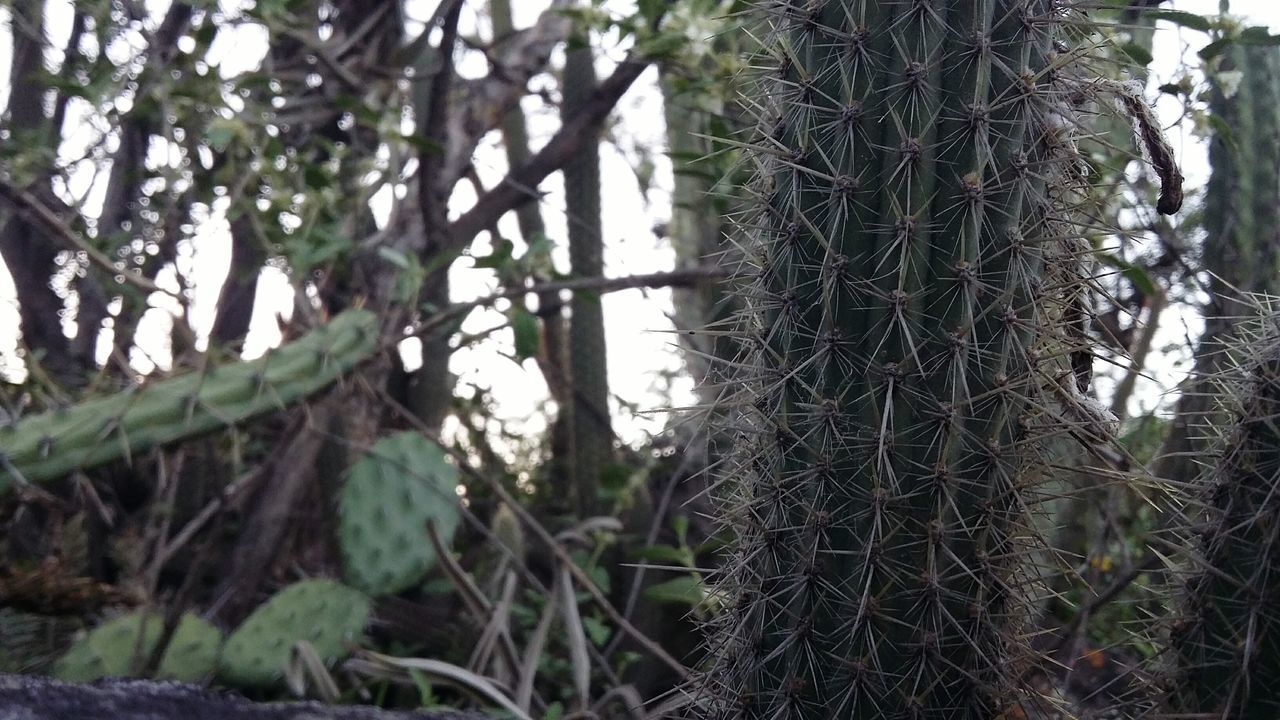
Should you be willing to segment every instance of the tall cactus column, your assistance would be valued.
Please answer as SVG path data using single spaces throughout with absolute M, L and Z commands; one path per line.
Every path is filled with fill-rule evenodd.
M 1197 458 L 1205 449 L 1206 426 L 1219 419 L 1213 405 L 1211 379 L 1225 368 L 1223 353 L 1243 308 L 1235 298 L 1241 293 L 1280 293 L 1280 129 L 1280 49 L 1270 46 L 1231 46 L 1211 77 L 1214 83 L 1209 105 L 1212 116 L 1220 120 L 1209 146 L 1211 173 L 1205 195 L 1203 266 L 1211 272 L 1209 303 L 1202 309 L 1206 327 L 1198 342 L 1194 368 L 1175 409 L 1174 423 L 1164 443 L 1153 474 L 1176 486 L 1192 483 L 1201 471 Z
M 1188 717 L 1243 718 L 1280 717 L 1280 315 L 1272 314 L 1260 339 L 1237 345 L 1244 355 L 1244 379 L 1222 395 L 1235 416 L 1215 465 L 1202 479 L 1205 512 L 1195 564 L 1186 583 L 1181 616 L 1174 624 L 1171 640 L 1176 673 L 1172 681 L 1174 711 Z
M 742 223 L 746 258 L 739 277 L 746 308 L 740 325 L 742 393 L 735 405 L 736 461 L 722 479 L 720 500 L 736 546 L 720 585 L 730 606 L 713 627 L 703 707 L 711 718 L 992 718 L 1016 701 L 1021 659 L 1031 652 L 1018 633 L 1024 592 L 1034 574 L 1030 552 L 1032 488 L 1047 435 L 1067 426 L 1059 404 L 1069 397 L 1069 332 L 1060 317 L 1083 285 L 1066 211 L 1078 173 L 1068 92 L 1081 88 L 1056 36 L 1067 20 L 1062 3 L 1049 0 L 795 0 L 757 4 L 755 11 L 771 28 L 764 41 L 767 70 L 758 93 L 761 135 L 747 152 L 758 173 L 747 189 L 756 211 Z

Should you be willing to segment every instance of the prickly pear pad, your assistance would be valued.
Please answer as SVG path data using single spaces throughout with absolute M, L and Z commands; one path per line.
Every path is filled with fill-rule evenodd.
M 295 643 L 301 640 L 307 640 L 325 661 L 335 661 L 348 654 L 347 641 L 358 641 L 368 620 L 371 604 L 368 597 L 356 590 L 329 579 L 308 579 L 287 586 L 252 613 L 228 638 L 220 663 L 220 677 L 230 683 L 245 686 L 263 686 L 275 684 L 281 679 Z
M 459 522 L 456 469 L 450 465 L 441 449 L 418 433 L 407 431 L 379 441 L 353 466 L 341 492 L 338 536 L 345 563 L 346 578 L 353 585 L 375 596 L 398 592 L 418 583 L 438 560 L 427 535 L 428 522 L 432 523 L 443 541 L 449 542 Z
M 163 619 L 159 614 L 134 612 L 101 624 L 72 646 L 55 665 L 54 674 L 60 679 L 72 681 L 89 681 L 104 677 L 128 676 L 135 653 L 144 660 L 153 651 L 163 629 Z M 182 617 L 156 672 L 157 678 L 187 681 L 196 681 L 212 674 L 216 665 L 218 652 L 222 637 L 218 629 L 189 612 Z M 139 632 L 144 636 L 139 644 Z

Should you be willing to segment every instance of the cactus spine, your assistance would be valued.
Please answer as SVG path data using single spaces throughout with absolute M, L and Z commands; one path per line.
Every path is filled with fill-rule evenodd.
M 902 1 L 880 0 L 758 2 L 752 12 L 771 26 L 764 43 L 768 70 L 758 94 L 761 136 L 747 152 L 757 176 L 748 190 L 756 211 L 743 224 L 746 258 L 741 273 L 743 358 L 735 459 L 720 488 L 735 547 L 720 587 L 731 608 L 713 629 L 705 709 L 709 717 L 882 718 L 991 718 L 1017 701 L 1019 657 L 1028 650 L 1017 633 L 1024 591 L 1035 572 L 1028 549 L 1039 448 L 1049 421 L 1068 428 L 1046 393 L 1074 397 L 1074 381 L 1060 382 L 1068 346 L 1080 347 L 1060 318 L 1083 282 L 1066 213 L 1079 172 L 1072 138 L 1072 59 L 1055 44 L 1064 4 L 1047 0 Z
M 368 358 L 378 349 L 378 321 L 374 314 L 364 310 L 349 310 L 292 343 L 270 351 L 261 358 L 158 381 L 66 408 L 45 412 L 0 430 L 0 497 L 8 491 L 15 479 L 14 473 L 27 482 L 42 482 L 169 443 L 194 437 L 287 406 L 323 388 Z
M 1280 519 L 1280 339 L 1280 315 L 1272 314 L 1259 342 L 1243 344 L 1245 381 L 1219 395 L 1235 405 L 1232 413 L 1235 417 L 1215 466 L 1201 479 L 1206 516 L 1199 532 L 1200 548 L 1186 583 L 1180 618 L 1172 625 L 1171 640 L 1176 672 L 1171 691 L 1176 712 L 1199 717 L 1256 718 L 1280 716 Z

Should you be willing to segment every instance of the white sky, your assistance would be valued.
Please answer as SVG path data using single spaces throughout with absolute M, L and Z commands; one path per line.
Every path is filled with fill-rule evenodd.
M 621 101 L 613 140 L 601 147 L 604 187 L 604 222 L 606 275 L 616 276 L 673 269 L 674 253 L 651 233 L 652 226 L 669 215 L 670 163 L 658 152 L 654 187 L 645 200 L 630 168 L 638 147 L 659 150 L 665 145 L 660 96 L 652 67 Z M 670 290 L 633 290 L 605 295 L 604 303 L 611 389 L 626 402 L 649 412 L 637 416 L 614 407 L 619 435 L 635 444 L 665 424 L 665 413 L 655 412 L 670 401 L 655 389 L 660 371 L 676 371 L 681 366 L 671 347 Z M 541 432 L 544 418 L 538 410 L 547 392 L 533 361 L 520 368 L 502 355 L 512 355 L 511 332 L 503 331 L 474 347 L 455 352 L 450 369 L 460 377 L 460 393 L 472 384 L 488 388 L 498 403 L 497 413 L 515 431 Z M 207 298 L 227 270 L 225 222 L 217 214 L 202 226 L 193 250 L 184 253 L 184 265 L 201 268 L 194 282 L 204 289 L 197 294 L 198 324 L 207 329 L 212 309 Z M 1163 345 L 1180 342 L 1189 328 L 1194 338 L 1200 327 L 1194 316 L 1180 319 L 1167 312 L 1150 366 L 1159 383 L 1143 383 L 1135 397 L 1134 414 L 1150 409 L 1180 377 L 1173 363 L 1187 352 L 1159 353 Z M 1194 65 L 1196 51 L 1207 42 L 1204 35 L 1162 23 L 1156 40 L 1153 85 L 1169 80 L 1181 57 Z M 262 52 L 262 34 L 254 26 L 242 26 L 237 37 L 219 35 L 209 61 L 227 75 L 253 65 Z M 1202 185 L 1207 175 L 1203 144 L 1175 127 L 1173 137 L 1190 189 Z M 12 351 L 17 317 L 12 280 L 0 264 L 0 351 L 13 363 Z M 489 273 L 469 269 L 464 259 L 451 272 L 455 302 L 486 294 L 494 285 Z M 495 185 L 507 169 L 495 132 L 484 139 L 475 157 L 477 170 L 486 188 Z M 564 198 L 558 173 L 541 186 L 548 194 L 542 209 L 550 237 L 565 238 Z M 1280 29 L 1280 3 L 1275 0 L 1234 0 L 1231 10 L 1257 23 Z M 535 149 L 557 128 L 557 113 L 533 96 L 525 98 Z M 262 278 L 264 293 L 287 311 L 289 287 L 281 273 L 268 271 Z M 255 317 L 254 353 L 274 342 L 271 310 L 264 307 Z M 462 329 L 475 334 L 504 323 L 499 311 L 475 312 Z M 517 28 L 527 26 L 547 4 L 547 0 L 514 1 Z M 0 9 L 0 77 L 7 78 L 11 44 L 7 18 Z M 602 76 L 610 72 L 626 50 L 608 37 L 597 69 Z M 1215 12 L 1219 0 L 1175 0 L 1171 8 L 1199 13 Z M 53 35 L 70 21 L 70 1 L 50 10 Z M 1156 108 L 1167 123 L 1177 119 L 1180 109 L 1175 100 L 1161 99 Z M 93 174 L 87 171 L 77 174 L 70 192 L 79 196 L 93 187 Z M 453 198 L 455 213 L 464 210 L 475 199 L 465 182 Z M 689 381 L 679 381 L 670 400 L 678 405 L 691 400 Z M 477 2 L 467 2 L 463 20 L 464 32 L 475 27 Z M 427 18 L 437 2 L 425 0 L 412 9 L 414 17 Z M 166 312 L 155 310 L 147 320 L 158 331 L 167 324 Z M 460 67 L 462 73 L 484 73 L 485 67 L 472 58 Z M 506 217 L 501 228 L 506 237 L 518 238 L 513 216 Z M 162 0 L 150 0 L 146 5 L 157 18 L 169 4 Z M 568 270 L 567 251 L 561 246 L 555 257 L 558 268 Z M 472 248 L 477 255 L 488 254 L 486 234 Z M 553 88 L 550 78 L 536 77 L 532 88 Z M 84 144 L 97 135 L 87 122 L 82 129 Z M 635 3 L 610 0 L 606 6 L 623 10 Z M 89 204 L 101 204 L 100 182 Z M 7 101 L 7 88 L 0 85 L 0 104 Z M 1110 391 L 1104 379 L 1099 384 L 1104 396 Z M 171 272 L 161 281 L 175 283 Z M 151 350 L 163 356 L 162 346 Z

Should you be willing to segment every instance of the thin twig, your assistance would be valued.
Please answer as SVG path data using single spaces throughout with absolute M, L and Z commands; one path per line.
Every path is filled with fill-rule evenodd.
M 726 270 L 716 267 L 695 267 L 679 270 L 613 278 L 593 277 L 535 284 L 525 287 L 507 288 L 471 301 L 450 305 L 413 326 L 407 335 L 416 336 L 425 334 L 453 322 L 476 308 L 491 305 L 499 300 L 513 298 L 531 294 L 555 293 L 560 291 L 595 290 L 601 293 L 607 293 L 636 288 L 686 287 L 709 281 L 724 279 L 730 276 Z M 390 339 L 392 344 L 402 342 L 403 336 Z
M 564 122 L 559 130 L 528 162 L 512 171 L 499 185 L 480 197 L 472 208 L 449 225 L 448 231 L 453 247 L 465 247 L 478 233 L 491 226 L 499 217 L 531 200 L 530 188 L 536 188 L 544 179 L 564 166 L 589 141 L 598 136 L 598 132 L 622 96 L 650 65 L 650 60 L 634 50 L 627 58 L 622 61 L 610 76 L 599 84 L 578 112 Z M 659 13 L 651 25 L 655 27 L 660 23 L 663 13 Z
M 12 204 L 17 212 L 30 222 L 40 227 L 70 250 L 84 252 L 91 261 L 116 277 L 145 291 L 162 293 L 182 302 L 182 298 L 170 291 L 159 286 L 148 278 L 117 267 L 110 258 L 94 247 L 69 228 L 56 213 L 30 192 L 16 186 L 6 179 L 0 177 L 0 197 Z
M 1146 359 L 1152 346 L 1161 315 L 1167 302 L 1167 292 L 1157 287 L 1157 293 L 1150 298 L 1146 320 L 1134 345 L 1130 350 L 1131 363 L 1113 395 L 1111 411 L 1122 424 L 1127 415 L 1128 402 L 1134 391 L 1138 377 L 1142 376 L 1146 363 Z

